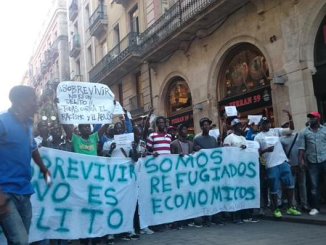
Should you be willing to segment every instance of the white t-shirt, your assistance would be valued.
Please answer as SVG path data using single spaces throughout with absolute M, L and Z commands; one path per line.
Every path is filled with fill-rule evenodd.
M 267 132 L 261 132 L 257 134 L 254 140 L 258 142 L 260 146 L 260 149 L 263 150 L 271 146 L 275 146 L 273 152 L 267 152 L 263 154 L 264 159 L 265 157 L 266 162 L 266 166 L 267 168 L 271 168 L 281 164 L 286 161 L 288 161 L 288 159 L 284 151 L 281 143 L 279 137 L 285 135 L 290 132 L 292 132 L 293 131 L 289 129 L 277 128 L 272 128 Z
M 242 145 L 246 145 L 246 141 L 245 137 L 236 135 L 237 134 L 232 133 L 228 135 L 224 140 L 224 145 L 232 146 L 237 147 L 241 147 Z
M 123 153 L 121 149 L 117 146 L 113 151 L 111 155 L 111 157 L 122 157 L 122 158 L 126 157 Z M 110 149 L 112 143 L 115 143 L 115 141 L 113 140 L 109 141 L 106 141 L 103 146 L 103 151 L 107 151 L 107 153 Z M 123 148 L 128 158 L 129 153 L 132 148 L 131 145 L 129 147 L 125 147 Z

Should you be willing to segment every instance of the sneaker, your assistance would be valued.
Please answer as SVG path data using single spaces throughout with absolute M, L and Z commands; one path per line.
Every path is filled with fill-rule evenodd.
M 139 240 L 140 238 L 140 236 L 134 233 L 131 233 L 129 236 L 131 240 Z
M 253 218 L 249 218 L 247 219 L 243 219 L 243 222 L 248 223 L 255 223 L 259 222 L 259 219 Z
M 243 220 L 239 219 L 235 220 L 233 220 L 233 223 L 236 224 L 242 224 L 245 222 Z
M 121 237 L 121 240 L 128 241 L 132 240 L 131 239 L 130 235 L 128 234 L 124 235 Z
M 320 212 L 316 209 L 314 208 L 310 210 L 309 215 L 310 215 L 314 216 L 318 214 Z
M 276 209 L 273 213 L 274 218 L 282 218 L 282 214 L 280 210 L 278 209 Z
M 286 210 L 288 211 L 286 213 L 289 215 L 296 216 L 300 216 L 301 214 L 301 212 L 296 209 L 297 208 L 292 207 Z
M 115 241 L 114 238 L 114 236 L 112 235 L 108 235 L 107 242 L 106 240 L 106 245 L 113 245 Z
M 140 232 L 142 234 L 150 235 L 154 233 L 154 231 L 147 227 L 147 228 L 142 229 Z

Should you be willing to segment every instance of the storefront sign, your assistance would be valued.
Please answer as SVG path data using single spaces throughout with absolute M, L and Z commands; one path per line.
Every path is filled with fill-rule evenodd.
M 191 126 L 193 123 L 193 112 L 191 111 L 187 112 L 174 116 L 170 117 L 169 116 L 170 121 L 170 125 L 176 126 L 182 123 L 188 123 L 189 120 L 191 120 Z
M 267 107 L 272 105 L 271 88 L 268 86 L 242 95 L 226 99 L 219 102 L 219 106 L 220 108 L 226 106 L 236 106 L 237 110 L 240 112 L 246 111 L 261 107 Z

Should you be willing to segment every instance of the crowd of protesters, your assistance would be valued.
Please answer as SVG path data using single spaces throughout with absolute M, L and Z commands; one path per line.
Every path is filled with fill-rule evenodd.
M 80 244 L 98 244 L 105 239 L 106 244 L 114 244 L 115 239 L 132 240 L 138 240 L 141 234 L 150 234 L 167 228 L 176 229 L 182 229 L 187 226 L 204 227 L 212 224 L 223 225 L 229 220 L 234 223 L 259 222 L 257 214 L 269 206 L 275 218 L 281 218 L 283 209 L 288 215 L 298 216 L 303 212 L 307 212 L 311 215 L 318 215 L 320 208 L 320 185 L 322 176 L 326 174 L 326 127 L 321 125 L 321 115 L 317 112 L 313 112 L 307 115 L 309 121 L 302 128 L 294 132 L 294 126 L 291 114 L 287 111 L 288 120 L 279 127 L 272 128 L 270 118 L 262 117 L 259 122 L 251 122 L 237 117 L 225 118 L 223 128 L 220 134 L 209 118 L 205 117 L 200 119 L 199 124 L 202 131 L 192 139 L 188 134 L 188 125 L 182 123 L 176 127 L 169 125 L 165 117 L 159 116 L 151 124 L 152 110 L 137 126 L 128 116 L 128 112 L 123 115 L 113 124 L 97 125 L 81 124 L 77 126 L 69 125 L 61 125 L 56 119 L 49 123 L 42 119 L 37 125 L 37 135 L 32 136 L 32 123 L 31 119 L 37 110 L 36 97 L 32 89 L 25 86 L 17 86 L 12 89 L 10 95 L 12 106 L 7 112 L 0 115 L 0 183 L 0 223 L 9 244 L 28 244 L 28 234 L 32 213 L 29 199 L 33 191 L 30 183 L 31 175 L 30 159 L 33 158 L 46 179 L 51 175 L 44 165 L 37 150 L 40 146 L 84 154 L 107 157 L 130 157 L 135 163 L 140 158 L 149 155 L 156 157 L 163 154 L 179 154 L 181 157 L 205 149 L 220 147 L 238 147 L 246 150 L 247 141 L 255 141 L 259 147 L 260 176 L 261 192 L 261 210 L 242 210 L 230 213 L 221 213 L 211 216 L 205 216 L 194 219 L 140 229 L 137 206 L 134 217 L 134 230 L 122 235 L 108 235 L 103 238 L 81 239 Z M 125 133 L 134 133 L 134 140 L 128 148 L 118 148 L 113 136 Z M 70 242 L 65 240 L 56 240 L 51 244 L 64 245 Z M 35 243 L 36 244 L 50 244 L 48 240 Z

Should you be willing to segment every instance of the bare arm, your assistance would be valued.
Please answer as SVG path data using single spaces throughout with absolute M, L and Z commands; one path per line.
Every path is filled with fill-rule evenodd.
M 45 179 L 47 174 L 51 175 L 50 174 L 50 173 L 46 166 L 45 166 L 41 157 L 39 153 L 38 149 L 37 149 L 33 151 L 32 156 L 32 157 L 34 161 L 38 166 L 44 177 Z

